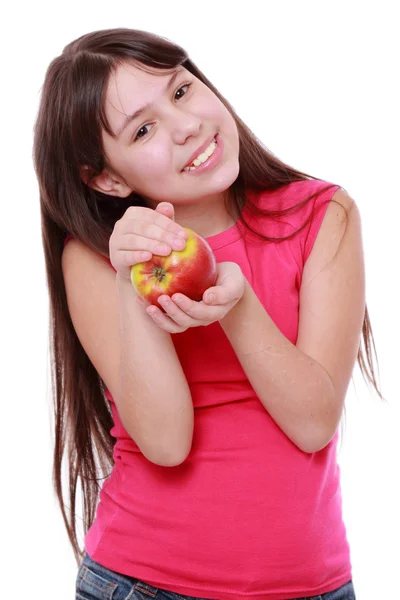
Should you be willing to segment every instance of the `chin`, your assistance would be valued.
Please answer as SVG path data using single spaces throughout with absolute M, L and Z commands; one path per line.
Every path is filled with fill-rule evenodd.
M 240 166 L 239 161 L 237 156 L 235 160 L 232 159 L 228 164 L 222 166 L 220 170 L 214 174 L 212 180 L 212 184 L 215 189 L 215 193 L 221 193 L 227 190 L 237 179 L 239 175 L 240 170 Z

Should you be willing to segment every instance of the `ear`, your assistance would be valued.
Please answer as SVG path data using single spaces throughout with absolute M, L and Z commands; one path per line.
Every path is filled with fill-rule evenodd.
M 91 170 L 87 165 L 80 167 L 80 175 L 85 184 L 94 189 L 104 194 L 125 198 L 131 194 L 133 190 L 118 176 L 105 168 L 100 175 L 93 177 L 90 176 Z

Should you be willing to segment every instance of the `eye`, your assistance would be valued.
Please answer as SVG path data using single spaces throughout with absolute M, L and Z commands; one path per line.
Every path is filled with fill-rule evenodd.
M 141 135 L 140 136 L 140 132 L 142 132 L 147 127 L 151 125 L 149 124 L 145 124 L 147 125 L 143 125 L 139 130 L 136 136 L 135 135 L 135 140 L 140 139 L 145 136 Z
M 179 88 L 178 89 L 175 94 L 175 97 L 177 93 L 181 90 L 186 87 L 187 88 L 188 88 L 192 85 L 191 81 L 189 84 L 189 82 L 185 84 Z M 185 93 L 184 95 L 186 95 Z M 180 99 L 179 97 L 178 99 Z
M 138 140 L 136 139 L 142 139 L 147 134 L 141 135 L 141 132 L 147 127 L 151 125 L 150 123 L 147 124 L 143 125 L 138 131 L 135 137 L 134 136 L 134 141 Z M 182 90 L 185 88 L 189 88 L 192 84 L 192 82 L 188 82 L 176 90 L 174 97 Z M 177 100 L 179 100 L 188 92 L 186 92 Z

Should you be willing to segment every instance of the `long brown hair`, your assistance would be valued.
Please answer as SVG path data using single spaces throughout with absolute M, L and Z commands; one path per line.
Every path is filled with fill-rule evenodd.
M 76 507 L 77 488 L 80 483 L 83 500 L 84 532 L 88 530 L 94 519 L 100 488 L 99 482 L 108 475 L 113 463 L 113 448 L 115 441 L 110 434 L 113 423 L 102 380 L 87 356 L 76 334 L 69 314 L 61 265 L 64 240 L 69 233 L 98 253 L 108 257 L 108 241 L 115 223 L 130 205 L 145 205 L 144 200 L 136 194 L 120 199 L 101 194 L 82 182 L 79 166 L 89 165 L 93 177 L 100 174 L 107 165 L 102 142 L 102 128 L 113 135 L 104 113 L 104 101 L 109 77 L 121 63 L 132 61 L 138 67 L 171 70 L 181 65 L 210 88 L 232 114 L 238 128 L 240 145 L 239 157 L 240 169 L 237 179 L 230 188 L 229 210 L 236 213 L 243 223 L 247 226 L 241 215 L 244 205 L 250 202 L 244 190 L 274 190 L 293 182 L 317 178 L 290 167 L 268 151 L 237 115 L 232 107 L 189 58 L 184 49 L 166 39 L 144 31 L 127 29 L 112 29 L 89 33 L 68 44 L 60 55 L 50 63 L 45 78 L 35 127 L 33 157 L 39 185 L 42 233 L 50 307 L 50 351 L 55 431 L 53 473 L 54 486 L 77 563 L 83 555 L 77 536 Z M 366 306 L 360 348 L 358 354 L 358 362 L 365 380 L 371 383 L 381 398 L 374 370 L 372 350 L 376 353 L 368 312 Z M 64 503 L 62 467 L 66 458 L 68 471 L 68 509 Z M 286 213 L 270 209 L 262 212 L 267 218 Z M 314 193 L 290 209 L 295 210 L 313 199 Z M 262 235 L 268 241 L 278 241 Z

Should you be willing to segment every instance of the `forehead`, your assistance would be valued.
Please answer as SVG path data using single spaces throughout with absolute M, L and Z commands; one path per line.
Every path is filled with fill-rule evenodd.
M 105 110 L 107 118 L 113 130 L 118 129 L 118 124 L 122 122 L 125 115 L 130 114 L 146 103 L 151 103 L 156 101 L 159 94 L 164 88 L 172 73 L 178 70 L 186 71 L 186 69 L 179 67 L 166 70 L 156 69 L 146 66 L 146 71 L 130 63 L 122 63 L 110 76 L 106 93 L 105 106 Z

